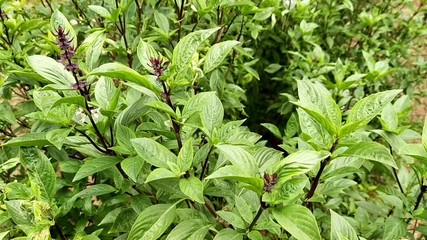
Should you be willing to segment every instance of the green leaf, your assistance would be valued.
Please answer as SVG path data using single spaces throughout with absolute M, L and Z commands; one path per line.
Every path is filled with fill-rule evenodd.
M 259 9 L 260 11 L 255 13 L 254 17 L 253 18 L 254 20 L 258 20 L 260 21 L 265 20 L 271 16 L 275 8 L 273 7 L 269 7 L 267 8 Z
M 147 113 L 150 109 L 144 105 L 146 102 L 144 98 L 142 98 L 126 108 L 118 115 L 116 119 L 115 124 L 116 127 L 120 124 L 124 126 L 128 126 L 132 123 L 137 119 Z
M 180 177 L 171 171 L 165 168 L 157 168 L 150 172 L 145 182 L 146 183 L 153 181 L 164 179 L 172 178 L 176 178 Z
M 34 90 L 33 93 L 33 99 L 34 103 L 42 112 L 47 113 L 52 107 L 54 103 L 62 98 L 56 91 L 50 90 Z
M 331 138 L 336 135 L 336 128 L 332 123 L 331 121 L 326 118 L 323 114 L 317 111 L 315 111 L 311 109 L 303 103 L 299 102 L 295 103 L 296 102 L 292 103 L 296 105 L 305 111 L 308 115 L 312 117 L 312 119 L 316 122 L 323 128 L 327 131 L 326 132 Z
M 112 226 L 108 232 L 108 233 L 112 233 L 129 232 L 136 219 L 138 216 L 136 212 L 131 208 L 127 208 L 120 212 L 115 218 Z
M 206 225 L 204 221 L 200 219 L 190 219 L 179 223 L 168 235 L 166 239 L 167 240 L 188 240 L 190 236 L 191 236 L 197 232 L 198 230 L 203 229 L 207 227 L 209 228 L 210 226 L 211 225 L 205 226 Z M 197 239 L 204 239 L 204 234 L 202 237 Z
M 193 146 L 193 142 L 191 137 L 190 139 L 186 141 L 186 142 L 180 151 L 178 155 L 177 162 L 177 164 L 181 172 L 184 172 L 190 169 L 193 163 L 194 155 Z
M 398 168 L 397 167 L 392 155 L 390 154 L 390 150 L 384 146 L 378 143 L 374 142 L 363 142 L 352 145 L 343 153 L 339 155 L 344 156 L 355 157 L 367 160 L 379 162 L 383 164 L 388 165 L 394 168 Z
M 298 84 L 298 90 L 299 102 L 296 104 L 301 107 L 310 115 L 325 127 L 332 136 L 334 135 L 341 126 L 341 111 L 339 107 L 332 98 L 330 94 L 326 88 L 318 82 L 314 83 L 307 80 L 302 80 L 297 82 Z
M 263 236 L 262 235 L 259 231 L 255 230 L 252 231 L 247 234 L 247 237 L 251 240 L 263 240 Z
M 384 130 L 393 132 L 397 130 L 399 122 L 398 117 L 398 115 L 394 106 L 390 103 L 384 107 L 384 108 L 379 119 Z
M 46 135 L 46 139 L 51 143 L 59 150 L 61 150 L 63 144 L 71 131 L 71 129 L 56 129 L 49 131 Z
M 105 170 L 114 166 L 121 161 L 121 159 L 116 157 L 112 157 L 104 156 L 106 157 L 101 157 L 89 160 L 84 163 L 80 168 L 76 174 L 73 179 L 73 183 L 74 182 L 89 176 L 95 173 Z
M 282 138 L 282 135 L 280 131 L 277 126 L 273 125 L 275 124 L 267 123 L 262 123 L 261 126 L 265 127 L 267 129 L 275 136 L 280 139 Z
M 272 74 L 280 70 L 283 66 L 279 64 L 275 63 L 269 65 L 263 70 L 266 71 L 268 73 Z
M 292 203 L 301 196 L 304 192 L 304 188 L 307 184 L 307 178 L 294 178 L 283 182 L 280 180 L 278 184 L 273 188 L 271 193 L 264 193 L 262 197 L 262 201 L 274 205 L 282 204 L 286 205 Z
M 61 98 L 54 102 L 54 103 L 52 106 L 52 108 L 56 107 L 62 104 L 74 104 L 80 107 L 85 107 L 85 99 L 84 97 L 79 95 L 80 96 L 75 96 L 65 97 Z
M 170 116 L 175 118 L 176 120 L 177 116 L 174 110 L 167 104 L 161 101 L 153 101 L 146 104 L 146 106 L 148 106 L 158 110 L 162 111 L 166 113 Z
M 123 170 L 129 177 L 131 179 L 135 182 L 137 182 L 137 179 L 139 174 L 143 167 L 145 161 L 142 158 L 138 157 L 130 157 L 132 158 L 128 158 L 124 159 L 121 163 L 121 166 Z
M 274 217 L 283 228 L 287 231 L 294 237 L 299 240 L 311 240 L 322 239 L 320 235 L 319 229 L 317 225 L 316 219 L 309 209 L 303 206 L 294 204 L 295 205 L 290 205 L 280 208 L 274 209 L 272 213 Z
M 4 201 L 7 211 L 14 222 L 18 225 L 28 225 L 32 223 L 32 220 L 29 212 L 24 208 L 26 204 L 26 201 L 20 200 L 12 200 L 8 201 Z
M 220 168 L 216 171 L 204 179 L 226 179 L 233 180 L 241 182 L 246 183 L 254 187 L 256 192 L 259 193 L 263 190 L 264 183 L 263 179 L 255 177 L 250 176 L 247 172 L 243 171 L 239 168 L 235 166 L 225 166 L 221 168 Z
M 97 5 L 88 5 L 88 8 L 94 12 L 98 14 L 102 17 L 108 19 L 112 18 L 111 17 L 111 13 L 105 8 L 101 6 Z
M 140 239 L 149 240 L 155 240 L 159 238 L 168 228 L 174 220 L 176 216 L 176 203 L 172 205 L 170 204 L 159 204 L 152 206 L 148 207 L 142 212 L 139 215 L 128 235 L 128 240 L 142 240 Z
M 353 132 L 358 129 L 362 128 L 368 124 L 372 119 L 382 111 L 384 107 L 394 99 L 402 90 L 390 90 L 382 92 L 370 95 L 362 99 L 355 104 L 351 110 L 345 125 L 340 129 L 339 134 L 340 138 L 341 138 Z
M 235 230 L 228 228 L 224 228 L 226 229 L 223 229 L 215 235 L 214 240 L 242 240 L 243 238 L 243 234 L 238 232 Z
M 98 61 L 102 53 L 106 39 L 105 29 L 101 29 L 93 32 L 86 37 L 83 43 L 79 46 L 78 51 L 84 51 L 86 56 L 85 57 L 85 62 L 87 66 L 87 70 L 89 71 L 93 69 L 98 66 Z
M 215 146 L 217 147 L 221 154 L 223 154 L 233 165 L 237 167 L 242 171 L 246 172 L 250 176 L 255 176 L 255 175 L 258 171 L 254 157 L 249 153 L 241 147 L 232 145 L 219 145 Z
M 403 219 L 397 217 L 391 216 L 387 218 L 385 222 L 383 240 L 391 240 L 400 239 L 406 235 L 407 231 L 407 225 Z
M 212 95 L 213 95 L 217 94 L 214 92 L 203 92 L 193 96 L 193 97 L 188 100 L 183 109 L 182 113 L 182 117 L 184 118 L 188 118 L 192 116 L 193 114 L 200 113 L 202 109 L 212 97 Z
M 232 212 L 222 211 L 217 211 L 217 214 L 227 222 L 234 226 L 236 228 L 244 229 L 246 228 L 246 224 L 245 223 L 240 216 Z
M 113 80 L 111 78 L 105 77 L 100 77 L 98 81 L 96 83 L 94 92 L 96 101 L 100 106 L 102 109 L 113 110 L 113 106 L 115 105 L 113 101 L 115 99 L 112 97 L 116 95 L 118 91 L 114 84 Z
M 219 127 L 221 124 L 223 120 L 224 114 L 224 109 L 220 100 L 215 94 L 211 94 L 208 96 L 210 96 L 207 101 L 202 107 L 200 115 L 203 126 L 211 133 L 215 127 Z
M 108 63 L 104 64 L 97 68 L 91 71 L 88 75 L 106 76 L 113 78 L 117 78 L 130 81 L 138 84 L 152 91 L 157 94 L 161 93 L 158 85 L 151 81 L 146 77 L 141 75 L 134 70 L 120 63 L 114 63 Z
M 0 120 L 4 121 L 11 124 L 15 124 L 17 120 L 16 119 L 14 114 L 10 107 L 10 106 L 3 102 L 4 103 L 0 104 Z
M 95 184 L 97 185 L 90 186 L 73 196 L 73 199 L 89 197 L 96 196 L 104 195 L 110 193 L 114 192 L 117 190 L 115 188 L 109 185 L 105 184 Z
M 331 232 L 330 239 L 333 240 L 344 240 L 343 237 L 348 240 L 357 240 L 359 239 L 357 235 L 355 230 L 353 228 L 348 222 L 347 220 L 336 213 L 332 210 L 330 210 L 331 214 Z
M 190 176 L 192 177 L 180 179 L 179 186 L 181 191 L 193 201 L 203 204 L 205 203 L 204 201 L 203 186 L 202 182 L 197 178 L 193 176 Z
M 4 238 L 9 234 L 10 230 L 6 231 L 4 231 L 0 233 L 0 240 L 6 239 Z
M 49 57 L 39 55 L 28 56 L 28 63 L 33 69 L 37 73 L 50 82 L 55 84 L 67 86 L 67 89 L 71 89 L 71 87 L 75 82 L 73 75 L 70 72 L 66 71 L 64 65 Z
M 314 143 L 320 147 L 322 149 L 329 149 L 333 146 L 334 139 L 324 127 L 317 121 L 305 111 L 301 109 L 297 109 L 298 116 L 299 120 L 299 124 L 302 132 L 306 134 L 307 136 L 311 138 L 309 141 Z
M 181 39 L 174 49 L 172 59 L 172 63 L 180 69 L 184 68 L 191 60 L 193 55 L 197 50 L 200 44 L 215 32 L 221 28 L 217 27 L 215 28 L 209 29 L 196 31 L 189 34 Z
M 132 139 L 131 141 L 134 148 L 140 157 L 144 159 L 147 162 L 154 166 L 169 169 L 168 161 L 176 162 L 177 157 L 164 146 L 157 142 L 151 139 L 147 138 L 138 138 L 136 139 Z
M 208 225 L 197 229 L 187 240 L 196 240 L 205 239 L 205 235 L 207 234 L 211 227 L 212 226 Z
M 242 68 L 252 76 L 256 78 L 257 80 L 261 80 L 260 79 L 258 72 L 254 69 L 250 67 L 246 64 L 245 64 L 241 66 L 244 67 Z
M 252 210 L 247 202 L 242 197 L 238 196 L 236 196 L 235 199 L 235 205 L 240 215 L 243 219 L 245 222 L 250 224 L 252 221 L 254 216 L 253 215 Z
M 46 138 L 46 133 L 27 133 L 27 134 L 16 137 L 7 142 L 8 143 L 3 144 L 3 146 L 39 146 L 44 147 L 42 146 L 50 145 L 50 143 Z
M 239 41 L 231 40 L 227 41 L 224 41 L 213 45 L 208 51 L 205 58 L 203 71 L 205 74 L 213 70 L 219 66 L 224 60 L 229 53 L 231 52 L 232 48 L 240 43 Z
M 279 177 L 281 181 L 292 178 L 294 176 L 306 173 L 310 171 L 322 160 L 330 156 L 330 152 L 322 151 L 320 152 L 308 150 L 300 150 L 291 154 L 276 164 L 275 168 L 275 172 L 279 172 Z
M 151 45 L 151 44 L 146 42 L 141 39 L 140 40 L 137 49 L 137 55 L 140 62 L 143 67 L 148 71 L 152 73 L 153 73 L 153 68 L 152 68 L 150 60 L 154 58 L 159 58 L 160 56 L 157 52 Z
M 158 27 L 166 33 L 168 33 L 170 29 L 169 28 L 169 23 L 167 17 L 163 14 L 157 11 L 155 11 L 154 14 L 154 19 Z
M 33 147 L 27 148 L 21 147 L 19 153 L 21 163 L 30 171 L 31 185 L 36 184 L 40 190 L 41 194 L 41 197 L 48 200 L 52 199 L 55 193 L 56 176 L 55 171 L 50 161 L 43 152 L 38 149 Z
M 289 119 L 288 119 L 285 130 L 285 135 L 289 138 L 293 137 L 294 135 L 298 133 L 299 127 L 298 121 L 296 115 L 294 114 L 293 113 Z

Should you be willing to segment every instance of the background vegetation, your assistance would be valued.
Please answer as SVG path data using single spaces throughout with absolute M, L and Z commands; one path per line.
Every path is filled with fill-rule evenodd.
M 133 0 L 9 1 L 0 0 L 0 142 L 0 239 L 299 239 L 418 239 L 427 234 L 424 194 L 427 190 L 427 123 L 423 126 L 424 112 L 411 118 L 412 107 L 422 98 L 427 65 L 424 58 L 427 8 L 425 1 L 399 0 L 376 1 L 337 0 Z

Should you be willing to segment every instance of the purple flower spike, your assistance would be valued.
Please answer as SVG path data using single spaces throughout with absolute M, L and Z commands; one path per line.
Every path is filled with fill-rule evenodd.
M 61 53 L 60 58 L 61 56 L 60 62 L 64 64 L 65 65 L 65 69 L 72 72 L 76 71 L 80 68 L 79 67 L 77 63 L 72 62 L 72 58 L 73 58 L 75 54 L 75 50 L 72 45 L 72 40 L 67 38 L 67 34 L 64 29 L 60 26 L 59 26 L 57 30 L 57 39 L 56 43 L 63 52 Z

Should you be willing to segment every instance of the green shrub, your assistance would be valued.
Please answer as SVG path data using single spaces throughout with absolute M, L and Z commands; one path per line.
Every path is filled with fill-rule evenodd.
M 409 226 L 416 226 L 416 231 L 426 234 L 424 194 L 426 190 L 427 119 L 422 134 L 410 129 L 407 119 L 411 106 L 412 88 L 420 82 L 426 70 L 421 60 L 415 68 L 403 60 L 416 39 L 424 34 L 423 18 L 424 6 L 417 7 L 404 22 L 398 16 L 401 5 L 355 1 L 251 1 L 247 0 L 187 1 L 91 1 L 51 2 L 32 2 L 35 8 L 20 2 L 0 1 L 2 74 L 0 115 L 1 147 L 0 239 L 299 239 L 397 239 L 414 236 Z M 268 141 L 252 130 L 261 126 L 272 133 Z M 267 114 L 268 108 L 277 110 L 283 117 Z

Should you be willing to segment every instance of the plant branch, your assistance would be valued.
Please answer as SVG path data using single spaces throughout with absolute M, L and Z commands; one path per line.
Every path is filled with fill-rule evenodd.
M 18 124 L 23 127 L 28 129 L 32 129 L 31 128 L 25 121 L 25 118 L 24 120 L 17 118 Z
M 181 6 L 178 6 L 177 0 L 174 0 L 175 6 L 177 12 L 178 18 L 178 43 L 181 38 L 182 26 L 182 21 L 184 16 L 184 12 L 185 0 L 181 0 Z
M 325 168 L 329 163 L 332 159 L 331 156 L 329 156 L 321 162 L 321 164 L 319 170 L 316 175 L 314 179 L 313 177 L 311 184 L 310 189 L 305 198 L 305 202 L 304 204 L 307 208 L 311 209 L 312 207 L 312 202 L 307 201 L 314 195 L 320 181 L 321 176 Z M 333 153 L 337 145 L 337 141 L 339 140 L 336 140 L 331 149 L 330 152 Z
M 0 133 L 4 133 L 2 134 L 4 135 L 11 138 L 16 137 L 16 135 L 12 132 L 10 132 L 10 133 L 3 129 L 0 129 Z
M 396 170 L 393 168 L 392 167 L 393 173 L 399 188 L 401 192 L 401 193 L 405 195 L 405 193 L 402 186 L 397 174 Z
M 107 150 L 105 150 L 99 147 L 92 138 L 83 131 L 76 128 L 74 128 L 74 129 L 85 137 L 97 150 L 103 153 L 107 153 Z
M 233 17 L 232 19 L 227 26 L 223 34 L 222 35 L 221 40 L 229 30 L 234 21 L 239 15 L 240 12 L 237 12 Z
M 119 13 L 118 17 L 119 21 L 119 26 L 116 25 L 119 31 L 122 36 L 124 41 L 127 58 L 129 68 L 130 67 L 132 67 L 133 58 L 131 53 L 128 51 L 130 51 L 126 34 L 126 18 L 124 13 L 123 15 L 123 19 L 121 14 Z M 118 0 L 115 0 L 116 9 L 119 9 L 119 5 Z
M 423 184 L 425 183 L 423 182 L 425 181 L 421 180 L 420 185 L 420 192 L 417 197 L 414 207 L 412 211 L 412 214 L 417 210 L 420 205 L 423 198 L 425 192 L 427 192 L 427 186 Z M 408 224 L 412 219 L 413 218 L 409 218 L 407 221 Z
M 52 13 L 53 12 L 55 11 L 53 9 L 51 3 L 49 0 L 46 0 L 46 2 L 48 6 Z M 43 2 L 43 1 L 42 0 L 42 2 Z
M 212 146 L 208 152 L 207 156 L 202 167 L 202 170 L 200 176 L 200 180 L 203 180 L 206 170 L 208 166 L 209 161 L 209 157 L 213 149 L 213 148 Z
M 88 117 L 95 131 L 95 133 L 105 149 L 107 149 L 107 153 L 109 151 L 108 149 L 108 145 L 106 141 L 104 136 L 102 135 L 93 118 L 87 100 L 85 100 L 86 111 L 85 109 L 86 114 Z
M 261 200 L 260 201 L 260 207 L 256 215 L 253 220 L 249 226 L 249 231 L 251 231 L 262 214 L 264 210 L 268 208 L 268 205 L 266 204 Z
M 181 128 L 179 124 L 171 117 L 172 119 L 172 123 L 174 132 L 177 140 L 178 146 L 178 151 L 180 151 L 183 145 L 182 142 L 181 133 L 180 135 Z M 164 93 L 165 100 L 168 105 L 175 111 L 175 108 L 171 100 L 171 94 L 170 89 L 168 89 L 165 82 L 159 79 L 157 80 L 161 81 Z
M 205 203 L 205 205 L 211 215 L 225 228 L 229 228 L 230 226 L 227 222 L 221 221 L 219 220 L 219 216 L 217 215 L 216 210 L 215 210 L 213 205 L 211 203 L 208 198 L 204 197 Z M 208 202 L 209 200 L 209 204 Z
M 88 88 L 87 89 L 85 85 L 83 90 L 81 87 L 77 87 L 80 93 L 82 97 L 83 95 L 85 102 L 85 113 L 88 117 L 93 127 L 98 138 L 101 142 L 103 146 L 106 150 L 106 152 L 110 152 L 108 149 L 108 145 L 106 141 L 104 136 L 102 135 L 95 122 L 92 116 L 92 113 L 89 106 L 88 101 L 90 101 L 90 94 Z M 75 80 L 77 85 L 80 86 L 80 83 L 78 79 L 77 73 L 75 69 L 74 68 L 71 72 Z M 71 65 L 73 64 L 70 58 L 67 57 L 68 64 Z M 65 50 L 65 54 L 67 55 L 67 50 Z
M 80 16 L 86 23 L 91 29 L 92 27 L 92 26 L 90 22 L 90 21 L 87 16 L 82 9 L 78 4 L 77 0 L 71 0 L 76 10 Z
M 142 17 L 143 11 L 141 6 L 145 3 L 144 2 L 143 0 L 141 4 L 139 4 L 139 0 L 135 0 L 135 2 L 137 10 L 137 16 L 138 18 L 136 27 L 137 29 L 137 33 L 140 34 L 142 25 Z
M 9 46 L 12 46 L 12 41 L 9 34 L 9 30 L 6 24 L 5 23 L 5 19 L 4 19 L 5 17 L 3 12 L 0 8 L 0 19 L 1 19 L 4 30 L 6 37 L 6 39 L 4 39 Z
M 398 177 L 396 169 L 392 168 L 393 173 L 399 188 L 402 194 L 405 195 L 402 185 Z M 393 150 L 391 145 L 389 147 L 391 156 L 393 154 Z
M 422 185 L 420 191 L 419 195 L 417 197 L 416 203 L 414 207 L 413 212 L 416 211 L 421 203 L 423 197 L 425 192 L 427 191 L 427 187 L 426 185 Z

